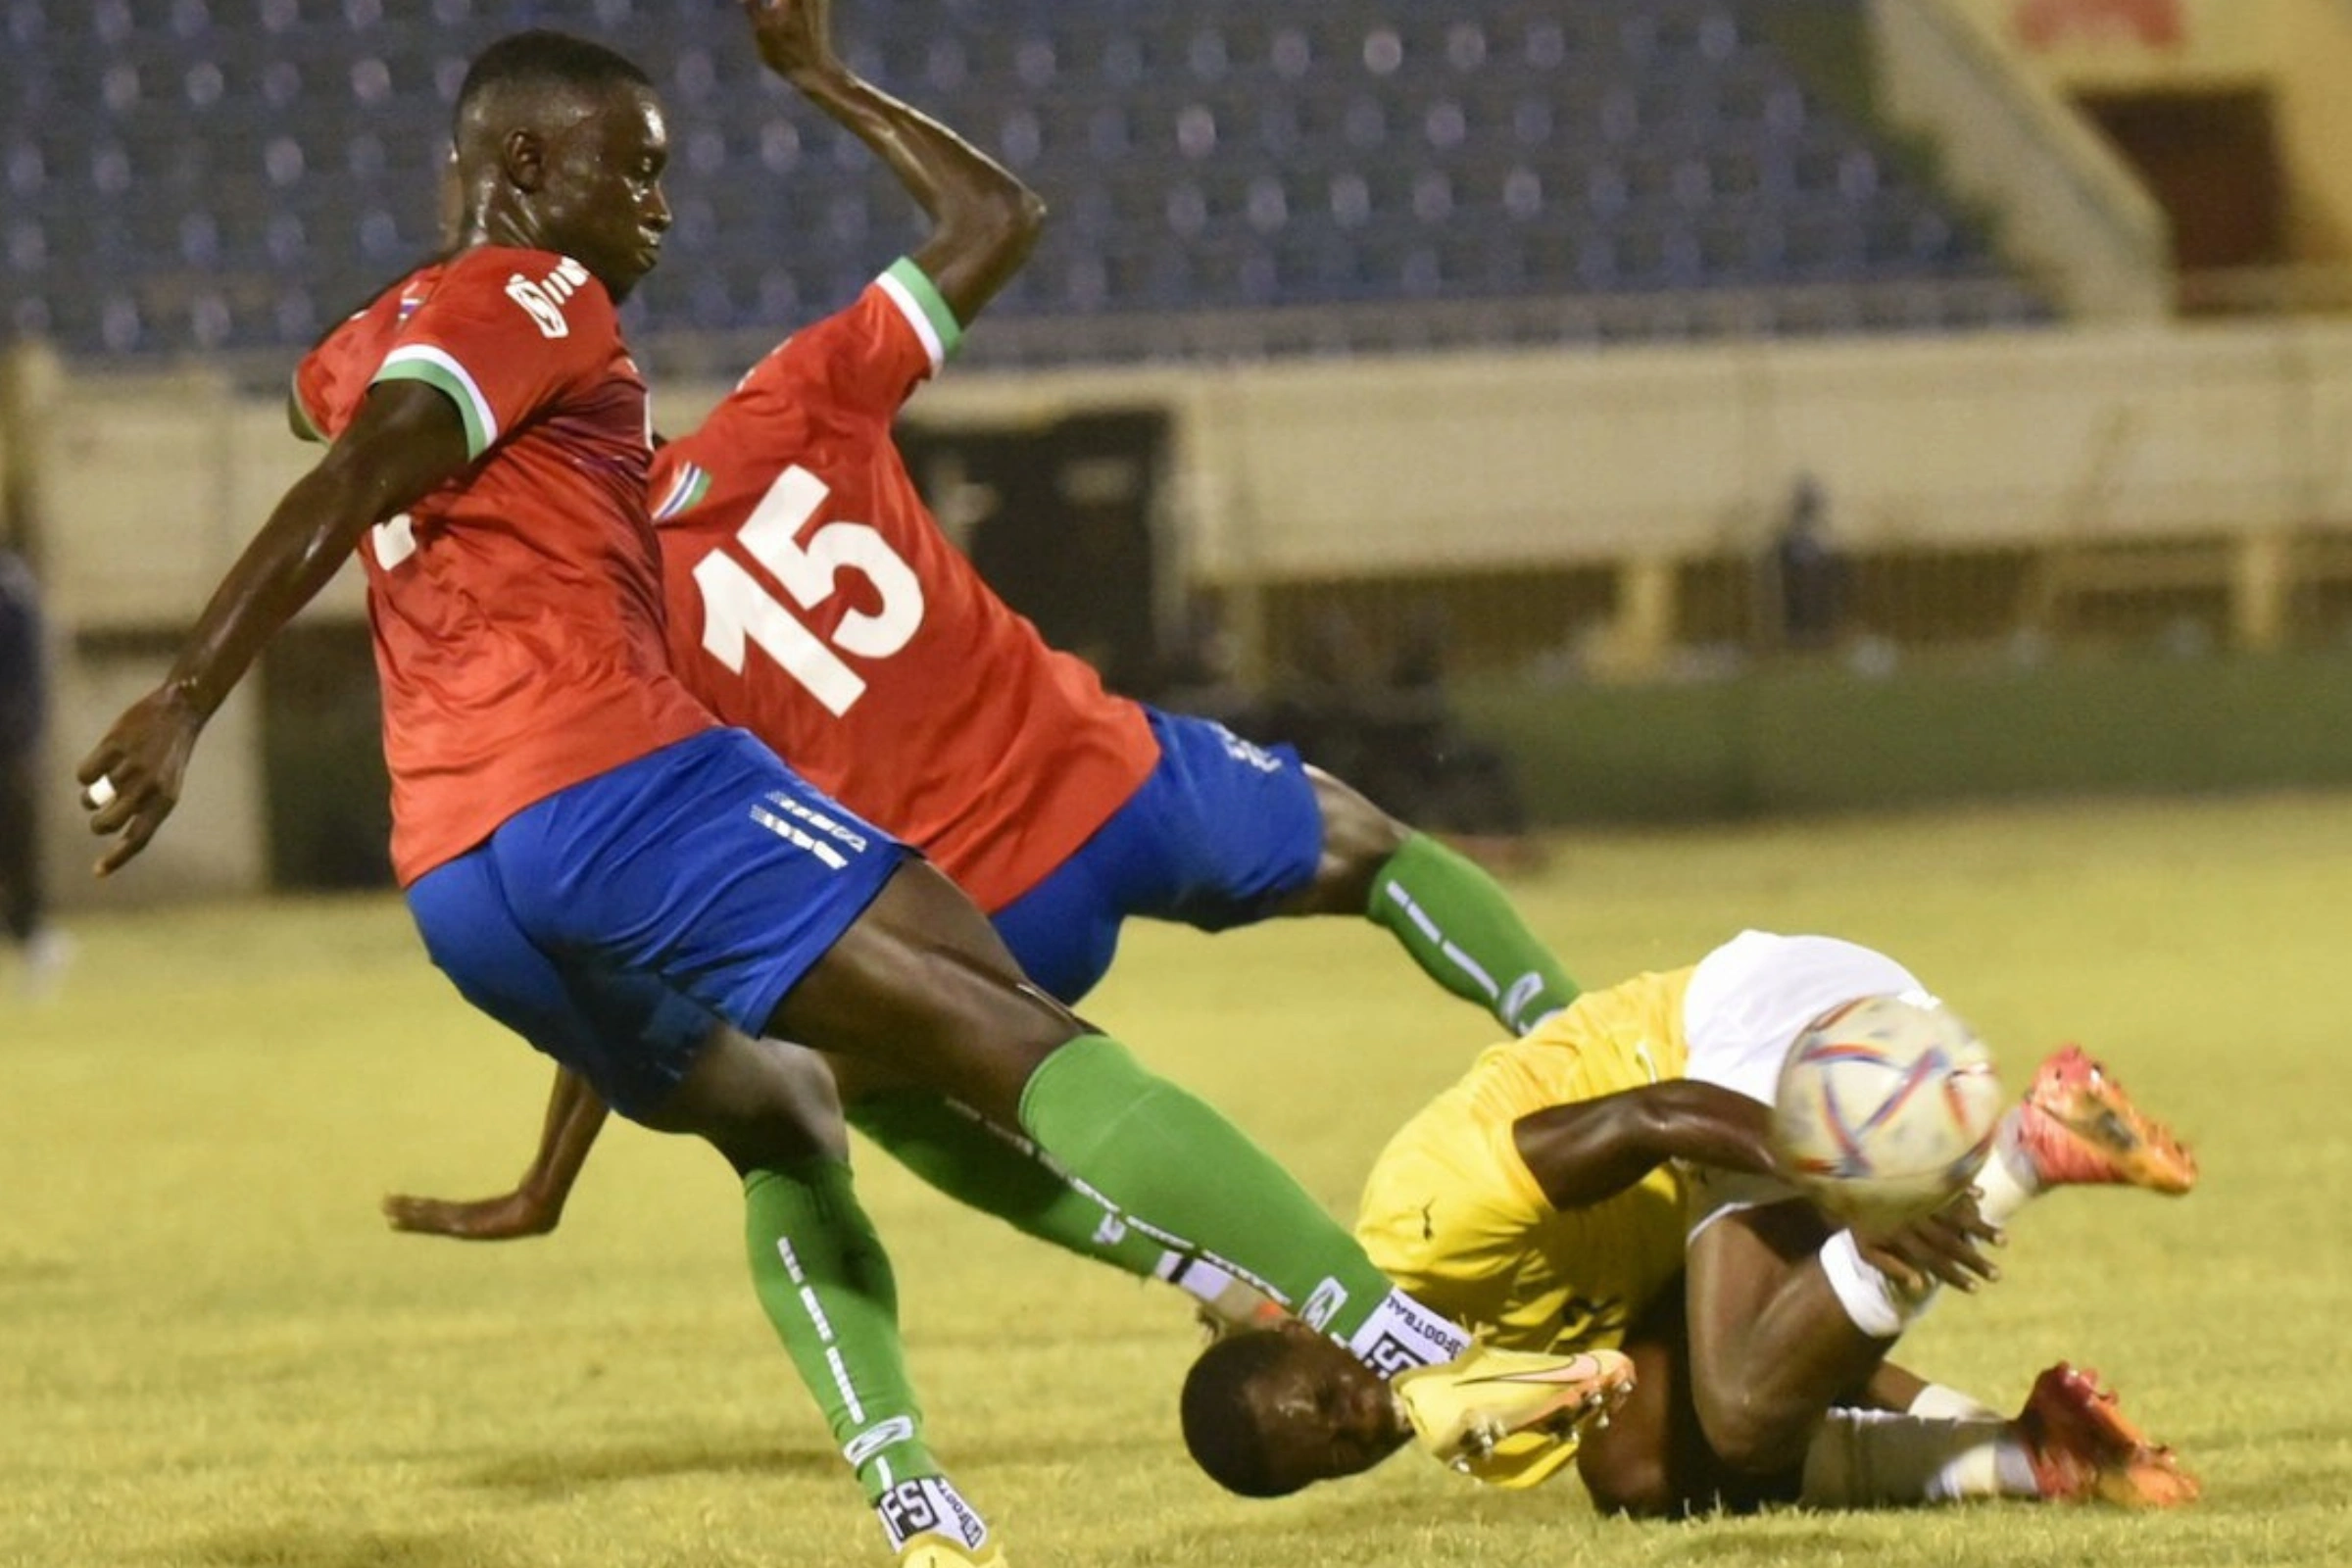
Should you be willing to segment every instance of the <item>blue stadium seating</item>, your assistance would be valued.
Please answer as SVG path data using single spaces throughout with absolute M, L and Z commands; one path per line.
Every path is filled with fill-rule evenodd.
M 1050 199 L 1056 220 L 1000 312 L 1034 322 L 1303 306 L 1596 297 L 1878 284 L 1871 309 L 1792 298 L 1764 312 L 1766 328 L 1788 331 L 1957 326 L 1936 281 L 1969 280 L 1972 318 L 2031 322 L 2048 309 L 1903 162 L 1813 94 L 1758 24 L 1773 0 L 1325 0 L 1307 6 L 1235 0 L 861 0 L 843 21 L 851 63 L 994 150 Z M 76 353 L 294 347 L 430 244 L 431 185 L 449 110 L 469 53 L 514 24 L 556 24 L 608 38 L 647 65 L 672 110 L 676 258 L 633 305 L 637 331 L 768 329 L 840 303 L 917 231 L 910 206 L 867 153 L 763 74 L 719 6 L 688 0 L 0 0 L 0 329 L 44 332 Z

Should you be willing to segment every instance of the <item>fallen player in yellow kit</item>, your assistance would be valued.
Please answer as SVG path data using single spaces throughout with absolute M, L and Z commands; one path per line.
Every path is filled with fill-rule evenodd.
M 1627 1352 L 1639 1374 L 1631 1398 L 1573 1453 L 1596 1504 L 1650 1515 L 1779 1501 L 1863 1506 L 1996 1495 L 2164 1506 L 2194 1498 L 2195 1481 L 2126 1420 L 2094 1377 L 2061 1363 L 2043 1373 L 2014 1419 L 1886 1362 L 1888 1348 L 1943 1283 L 1970 1291 L 1998 1277 L 1982 1249 L 2030 1199 L 2057 1185 L 2125 1184 L 2177 1195 L 2194 1184 L 2195 1161 L 2079 1048 L 2054 1052 L 2005 1119 L 1975 1192 L 1927 1221 L 1869 1238 L 1838 1227 L 1775 1173 L 1764 1136 L 1780 1060 L 1813 1018 L 1863 996 L 1927 995 L 1917 978 L 1884 955 L 1837 939 L 1746 932 L 1689 967 L 1642 976 L 1587 996 L 1524 1039 L 1493 1047 L 1395 1136 L 1368 1177 L 1356 1229 L 1369 1253 L 1408 1290 L 1503 1348 Z M 1295 1332 L 1237 1334 L 1206 1350 L 1185 1389 L 1186 1439 L 1202 1467 L 1233 1491 L 1267 1495 L 1370 1466 L 1398 1445 L 1390 1400 Z M 1566 1462 L 1566 1449 L 1507 1443 L 1475 1463 L 1486 1480 L 1530 1486 Z

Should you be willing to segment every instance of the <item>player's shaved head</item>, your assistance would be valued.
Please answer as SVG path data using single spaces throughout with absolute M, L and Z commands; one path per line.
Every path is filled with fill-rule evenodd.
M 648 75 L 630 60 L 604 45 L 553 30 L 534 29 L 500 38 L 474 58 L 459 93 L 453 134 L 462 210 L 460 244 L 491 243 L 559 252 L 582 262 L 617 301 L 654 266 L 670 216 L 660 186 L 668 144 L 661 106 Z
M 579 118 L 593 111 L 596 101 L 616 89 L 653 87 L 649 74 L 624 56 L 596 42 L 550 29 L 532 29 L 509 35 L 487 46 L 471 63 L 457 97 L 454 131 L 461 159 L 467 156 L 468 142 L 496 136 L 525 121 L 544 130 L 556 128 L 549 119 Z

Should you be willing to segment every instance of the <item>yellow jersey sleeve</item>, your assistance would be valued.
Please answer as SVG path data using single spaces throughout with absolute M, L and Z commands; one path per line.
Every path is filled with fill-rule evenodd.
M 1375 1162 L 1359 1206 L 1357 1234 L 1376 1263 L 1418 1298 L 1513 1348 L 1611 1348 L 1682 1268 L 1685 1196 L 1681 1174 L 1669 1165 L 1602 1203 L 1566 1211 L 1552 1209 L 1518 1153 L 1512 1130 L 1519 1117 L 1554 1104 L 1588 1100 L 1683 1074 L 1688 1053 L 1682 1030 L 1682 1001 L 1690 970 L 1642 976 L 1581 999 L 1527 1037 L 1484 1051 L 1467 1074 L 1405 1124 Z

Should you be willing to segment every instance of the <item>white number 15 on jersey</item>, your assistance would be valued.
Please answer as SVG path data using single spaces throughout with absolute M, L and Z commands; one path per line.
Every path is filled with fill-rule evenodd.
M 693 570 L 705 606 L 704 649 L 733 672 L 744 672 L 748 646 L 755 645 L 838 717 L 865 691 L 865 682 L 835 650 L 869 660 L 884 659 L 902 650 L 921 624 L 925 602 L 916 575 L 872 526 L 856 521 L 833 521 L 816 528 L 804 543 L 799 536 L 830 493 L 825 483 L 796 465 L 777 477 L 736 537 L 746 552 L 777 580 L 802 611 L 812 610 L 834 594 L 841 570 L 853 567 L 871 583 L 880 599 L 878 610 L 852 612 L 839 622 L 829 644 L 799 619 L 724 549 L 711 551 Z

